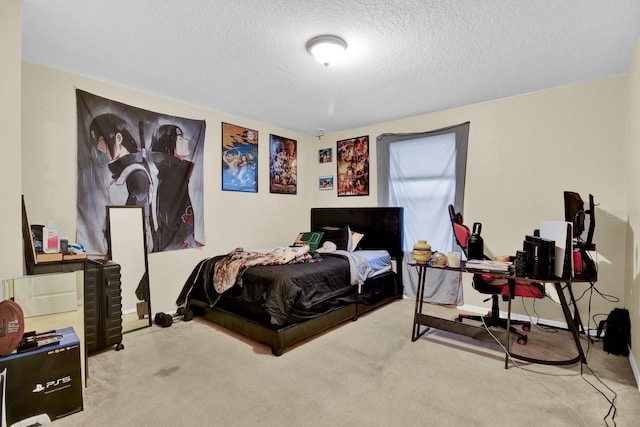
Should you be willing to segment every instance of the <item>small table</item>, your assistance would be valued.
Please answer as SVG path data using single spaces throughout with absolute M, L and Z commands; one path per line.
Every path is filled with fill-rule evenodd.
M 497 279 L 505 279 L 509 283 L 510 295 L 508 301 L 505 356 L 505 369 L 508 368 L 509 356 L 533 363 L 553 365 L 567 365 L 579 362 L 587 363 L 585 354 L 580 341 L 581 320 L 572 289 L 572 283 L 591 283 L 585 279 L 562 279 L 558 278 L 542 280 L 523 277 L 500 273 L 489 273 Z M 510 350 L 511 301 L 516 281 L 528 283 L 553 283 L 558 295 L 565 320 L 571 333 L 578 352 L 576 357 L 564 360 L 554 361 L 532 358 Z M 427 271 L 432 268 L 443 269 L 459 273 L 478 274 L 478 271 L 465 270 L 465 268 L 435 267 L 425 263 L 409 263 L 409 265 L 418 268 L 418 285 L 415 305 L 412 337 L 412 341 L 415 341 L 427 332 L 431 327 L 453 333 L 472 337 L 476 337 L 485 333 L 489 336 L 489 332 L 483 327 L 445 319 L 423 313 L 423 300 Z M 569 300 L 575 309 L 572 315 L 565 293 L 565 288 L 569 294 Z M 421 326 L 427 327 L 421 330 Z

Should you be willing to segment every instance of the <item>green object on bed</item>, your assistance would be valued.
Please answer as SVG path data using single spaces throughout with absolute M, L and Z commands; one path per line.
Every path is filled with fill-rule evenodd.
M 302 232 L 298 234 L 298 235 L 293 244 L 293 246 L 300 246 L 309 245 L 311 251 L 315 251 L 319 246 L 323 236 L 324 232 Z

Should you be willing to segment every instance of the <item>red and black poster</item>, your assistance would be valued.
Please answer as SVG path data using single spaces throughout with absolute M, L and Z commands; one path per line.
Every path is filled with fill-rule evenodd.
M 269 161 L 270 167 L 270 193 L 285 194 L 297 194 L 297 141 L 272 134 L 270 134 L 270 157 Z
M 369 194 L 369 136 L 362 136 L 360 137 L 337 141 L 337 182 L 338 196 L 360 196 Z

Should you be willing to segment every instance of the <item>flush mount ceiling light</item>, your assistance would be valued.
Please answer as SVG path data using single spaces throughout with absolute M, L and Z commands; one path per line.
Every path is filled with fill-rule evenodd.
M 332 63 L 339 59 L 344 53 L 347 47 L 347 43 L 340 37 L 333 35 L 320 35 L 309 40 L 306 45 L 308 51 L 316 60 L 318 62 L 328 67 Z

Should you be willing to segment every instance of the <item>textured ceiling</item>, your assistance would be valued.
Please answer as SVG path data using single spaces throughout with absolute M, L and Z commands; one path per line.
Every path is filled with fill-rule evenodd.
M 640 0 L 545 0 L 525 1 L 503 0 L 343 0 L 22 0 L 22 56 L 27 61 L 313 136 L 318 128 L 333 132 L 459 106 L 605 78 L 624 75 L 640 33 Z M 339 35 L 349 43 L 344 60 L 327 68 L 314 61 L 304 47 L 309 38 L 326 33 Z

